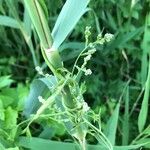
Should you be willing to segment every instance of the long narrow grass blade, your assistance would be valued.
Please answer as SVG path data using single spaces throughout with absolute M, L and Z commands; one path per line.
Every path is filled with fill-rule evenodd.
M 51 148 L 55 150 L 75 150 L 80 149 L 77 147 L 79 146 L 74 143 L 62 142 L 47 140 L 42 139 L 38 138 L 33 138 L 35 137 L 30 138 L 26 137 L 20 137 L 19 141 L 19 145 L 25 148 L 28 148 L 32 150 L 42 150 L 40 149 L 44 150 L 51 149 Z M 114 146 L 113 150 L 135 150 L 147 144 L 148 142 L 144 143 L 135 145 L 123 146 Z M 88 148 L 86 149 L 91 150 L 108 150 L 103 147 L 104 146 L 97 145 L 87 145 Z
M 24 25 L 24 30 L 25 30 L 29 37 L 30 39 L 31 37 L 31 31 L 32 33 L 31 25 L 32 23 L 28 12 L 26 6 L 25 8 L 23 21 Z
M 87 5 L 88 5 L 89 1 L 90 0 L 67 0 L 60 13 L 57 20 L 52 32 L 53 42 L 53 47 L 57 49 L 65 39 L 74 27 L 84 13 L 85 13 Z
M 149 51 L 148 53 L 149 49 L 149 44 L 148 44 L 150 37 L 150 30 L 148 29 L 149 27 L 147 26 L 149 26 L 148 22 L 148 18 L 150 18 L 149 16 L 150 16 L 149 14 L 146 18 L 147 18 L 145 24 L 145 28 L 143 40 L 142 45 L 142 51 L 143 49 L 142 53 L 142 57 L 141 72 L 141 79 L 142 85 L 144 85 L 146 81 L 148 70 L 147 71 L 148 65 L 148 55 Z
M 105 132 L 104 132 L 107 137 L 113 146 L 114 144 L 115 146 L 116 133 L 118 124 L 119 112 L 120 107 L 120 103 L 118 103 L 114 111 L 107 124 Z
M 24 0 L 26 6 L 32 21 L 39 37 L 42 45 L 45 48 L 50 48 L 52 44 L 52 41 L 50 31 L 48 26 L 47 21 L 44 14 L 41 6 L 40 5 L 38 1 L 34 0 L 30 1 L 32 0 Z
M 147 118 L 148 114 L 148 102 L 149 98 L 150 86 L 150 61 L 149 59 L 149 63 L 148 72 L 147 79 L 145 84 L 145 88 L 144 97 L 142 103 L 142 104 L 139 115 L 138 120 L 138 127 L 140 132 L 142 132 L 143 129 L 146 123 Z M 150 22 L 150 14 L 148 14 L 146 18 L 146 21 L 145 34 L 149 34 L 146 36 L 148 37 L 143 39 L 146 41 L 142 42 L 145 44 L 144 48 L 147 48 L 143 50 L 146 51 L 149 53 L 149 57 L 150 55 L 150 48 L 149 50 L 150 44 L 149 45 L 150 41 L 150 28 L 149 30 Z
M 123 145 L 127 145 L 128 144 L 129 136 L 129 85 L 128 85 L 126 90 L 125 97 L 125 111 L 123 121 L 123 133 L 122 136 L 123 134 L 122 143 Z

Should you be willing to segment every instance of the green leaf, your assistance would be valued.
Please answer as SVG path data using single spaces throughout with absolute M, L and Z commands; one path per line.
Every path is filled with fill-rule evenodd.
M 34 0 L 30 1 L 32 0 L 24 0 L 25 4 L 31 18 L 33 24 L 40 39 L 41 43 L 44 48 L 50 48 L 52 44 L 52 41 L 50 32 L 47 21 L 45 17 L 45 15 L 41 6 L 39 2 Z
M 141 139 L 136 142 L 136 143 L 140 144 L 144 143 L 148 143 L 144 145 L 144 148 L 150 149 L 150 138 L 143 138 L 145 139 Z
M 149 27 L 150 23 L 149 23 L 150 21 L 148 23 L 148 17 L 149 19 L 150 20 L 150 15 L 149 15 L 147 16 L 146 17 L 145 27 L 143 40 L 141 45 L 142 49 L 142 57 L 141 72 L 141 80 L 143 85 L 144 85 L 146 81 L 147 75 L 148 69 L 147 71 L 148 65 L 148 59 L 147 59 L 149 51 L 150 43 L 150 37 L 149 39 L 150 35 L 150 31 Z
M 4 128 L 9 131 L 9 134 L 11 139 L 9 140 L 13 140 L 15 137 L 17 130 L 17 124 L 18 112 L 10 107 L 8 107 L 5 111 L 5 117 Z
M 4 108 L 7 108 L 10 104 L 12 107 L 16 107 L 18 102 L 18 93 L 17 93 L 15 88 L 4 88 L 1 90 L 0 99 L 1 101 L 2 99 Z
M 142 132 L 142 130 L 143 130 L 146 123 L 146 122 L 148 115 L 148 106 L 149 108 L 148 104 L 149 100 L 150 84 L 150 61 L 149 59 L 148 73 L 146 81 L 144 88 L 145 88 L 144 96 L 141 107 L 140 112 L 138 118 L 138 127 L 140 132 Z M 150 13 L 148 16 L 147 14 L 145 28 L 145 32 L 143 44 L 143 53 L 147 53 L 149 55 L 146 55 L 150 57 L 149 46 L 150 46 L 149 42 L 150 42 L 149 38 L 150 34 L 150 27 L 149 29 L 150 23 Z M 145 61 L 147 60 L 142 60 Z M 145 67 L 147 67 L 146 65 Z M 144 78 L 143 80 L 145 80 Z
M 142 104 L 138 118 L 138 127 L 140 132 L 142 132 L 142 131 L 144 128 L 148 114 L 148 102 L 149 98 L 150 86 L 150 66 L 149 64 L 149 69 L 148 78 L 146 82 L 145 92 L 144 93 L 144 97 L 142 103 Z
M 45 0 L 39 0 L 39 2 L 41 6 L 43 11 L 46 18 L 47 20 L 48 18 L 48 10 L 46 5 Z
M 15 125 L 16 127 L 17 122 L 17 118 L 18 116 L 17 111 L 13 109 L 10 107 L 8 107 L 5 112 L 5 128 L 8 129 L 12 129 Z
M 3 5 L 3 0 L 0 0 L 0 12 L 4 14 L 5 14 L 5 11 Z
M 62 64 L 61 59 L 57 50 L 48 50 L 51 48 L 52 44 L 52 38 L 50 32 L 50 31 L 47 20 L 43 11 L 41 4 L 40 5 L 39 1 L 33 0 L 24 0 L 25 4 L 31 18 L 33 24 L 39 37 L 42 48 L 41 47 L 42 53 L 42 54 L 47 64 L 54 74 L 58 68 L 62 68 Z
M 17 109 L 19 111 L 23 111 L 24 107 L 24 103 L 27 96 L 29 92 L 29 91 L 28 87 L 23 85 L 24 84 L 18 84 L 17 89 L 18 96 Z
M 3 107 L 3 103 L 1 99 L 0 100 L 0 120 L 3 120 L 4 122 L 5 117 L 4 108 Z
M 108 23 L 113 30 L 116 31 L 117 30 L 117 26 L 115 21 L 113 17 L 113 13 L 111 16 L 111 13 L 109 11 L 107 12 L 106 13 L 108 19 Z
M 150 135 L 150 124 L 143 132 L 143 134 L 145 134 Z
M 5 148 L 0 142 L 0 150 L 5 150 Z
M 123 136 L 122 140 L 122 144 L 124 145 L 128 145 L 129 135 L 129 98 L 130 100 L 129 95 L 129 87 L 128 85 L 126 90 L 125 97 L 125 109 L 122 126 L 123 126 L 122 129 L 123 127 L 122 132 L 122 136 Z
M 66 61 L 70 60 L 71 59 L 76 58 L 81 52 L 84 48 L 85 44 L 80 42 L 70 42 L 62 44 L 62 46 L 60 46 L 59 50 L 61 53 L 61 55 L 63 62 Z
M 41 96 L 46 99 L 50 95 L 50 91 L 56 84 L 56 80 L 54 76 L 52 76 L 48 78 L 42 78 L 34 80 L 31 85 L 30 90 L 29 96 L 27 98 L 25 102 L 25 106 L 24 111 L 25 115 L 28 116 L 31 114 L 36 113 L 36 112 L 41 105 L 41 104 L 38 99 L 38 96 Z
M 112 115 L 107 123 L 107 124 L 104 134 L 105 132 L 105 134 L 110 141 L 112 145 L 115 145 L 116 134 L 118 122 L 119 115 L 120 103 L 118 103 Z
M 14 80 L 10 79 L 10 76 L 1 76 L 0 79 L 0 89 L 10 85 L 13 81 Z
M 19 26 L 18 22 L 14 19 L 8 16 L 4 16 L 0 15 L 0 25 L 9 27 L 13 28 L 17 28 L 18 30 Z
M 107 49 L 111 50 L 109 49 L 113 50 L 117 48 L 124 48 L 127 44 L 127 43 L 137 36 L 141 34 L 142 33 L 144 28 L 142 27 L 138 28 L 137 29 L 130 32 L 125 33 L 123 32 L 124 33 L 121 32 L 117 34 L 116 38 L 113 38 L 115 39 L 111 41 L 113 42 L 109 42 L 111 43 L 107 45 L 109 46 L 106 46 L 106 51 Z
M 54 49 L 57 49 L 65 39 L 68 35 L 73 29 L 76 24 L 84 13 L 86 12 L 86 8 L 89 2 L 89 0 L 67 0 L 62 9 L 59 15 L 52 32 L 53 41 L 53 45 Z
M 23 21 L 24 25 L 24 29 L 26 32 L 28 36 L 28 39 L 31 38 L 31 30 L 32 32 L 31 25 L 32 23 L 28 12 L 26 6 L 25 8 Z
M 76 144 L 72 143 L 62 142 L 47 140 L 42 139 L 38 138 L 34 138 L 20 137 L 19 144 L 20 146 L 31 149 L 32 150 L 49 150 L 51 148 L 55 150 L 79 150 L 79 146 Z M 114 146 L 113 150 L 132 150 L 137 149 L 141 147 L 147 143 L 143 143 L 143 144 L 132 145 L 126 146 Z M 103 147 L 99 145 L 87 145 L 87 150 L 98 150 L 102 149 L 103 150 L 108 150 Z
M 19 150 L 19 148 L 17 147 L 13 148 L 8 148 L 5 150 Z

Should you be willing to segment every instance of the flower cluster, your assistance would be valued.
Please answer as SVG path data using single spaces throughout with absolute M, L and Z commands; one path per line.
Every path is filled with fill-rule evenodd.
M 96 42 L 101 45 L 102 45 L 106 42 L 110 42 L 114 37 L 114 35 L 110 33 L 106 33 L 103 38 L 102 35 L 103 34 L 99 34 L 97 37 L 97 41 Z

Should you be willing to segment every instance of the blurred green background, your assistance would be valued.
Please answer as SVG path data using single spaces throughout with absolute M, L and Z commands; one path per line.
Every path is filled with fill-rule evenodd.
M 138 126 L 137 122 L 144 94 L 145 81 L 146 83 L 149 64 L 150 48 L 150 17 L 149 13 L 150 9 L 150 2 L 145 0 L 91 0 L 88 11 L 80 20 L 71 34 L 61 46 L 59 50 L 65 67 L 71 70 L 75 60 L 84 47 L 85 38 L 84 37 L 84 33 L 86 26 L 91 26 L 91 32 L 92 34 L 90 38 L 91 42 L 95 40 L 98 34 L 112 33 L 115 37 L 111 42 L 97 47 L 97 52 L 95 53 L 87 67 L 92 70 L 92 76 L 83 76 L 82 81 L 85 81 L 86 91 L 84 95 L 85 99 L 93 110 L 97 113 L 101 107 L 102 127 L 104 130 L 109 117 L 113 112 L 118 101 L 121 101 L 119 116 L 119 121 L 117 129 L 117 140 L 116 144 L 121 145 L 121 144 L 125 145 L 130 143 L 138 133 Z M 16 125 L 25 119 L 22 113 L 24 106 L 24 101 L 29 93 L 29 89 L 33 79 L 37 78 L 37 74 L 34 68 L 38 65 L 43 67 L 49 74 L 50 72 L 45 65 L 41 54 L 39 40 L 35 31 L 31 32 L 33 26 L 31 24 L 30 19 L 23 4 L 22 0 L 0 0 L 0 129 L 0 139 L 3 140 L 4 133 L 1 134 L 2 127 L 6 133 L 5 134 L 11 135 L 10 140 L 15 139 L 17 131 L 11 130 L 11 126 Z M 48 11 L 48 18 L 50 29 L 52 29 L 59 13 L 65 1 L 63 0 L 45 0 Z M 56 127 L 56 131 L 50 138 L 55 140 L 62 141 L 71 138 L 62 129 L 62 125 L 52 122 L 49 123 Z M 42 128 L 39 124 L 35 124 L 31 130 L 33 135 L 37 137 L 41 134 Z M 89 143 L 95 143 L 95 139 L 88 137 Z M 146 125 L 149 125 L 150 121 L 150 117 L 148 117 Z M 149 104 L 144 106 L 149 108 Z M 123 133 L 128 132 L 127 135 Z M 147 116 L 150 115 L 149 111 Z

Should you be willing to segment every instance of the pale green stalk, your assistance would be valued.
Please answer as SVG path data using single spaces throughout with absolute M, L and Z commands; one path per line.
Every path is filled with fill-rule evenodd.
M 52 39 L 51 35 L 46 18 L 42 9 L 38 1 L 36 0 L 24 0 L 26 6 L 30 16 L 40 40 L 41 46 L 42 54 L 47 64 L 54 74 L 56 74 L 57 71 L 56 70 L 63 67 L 61 59 L 57 50 L 55 50 L 51 49 L 52 43 Z

